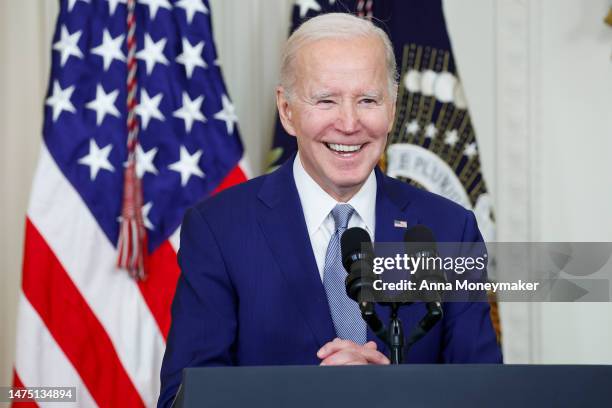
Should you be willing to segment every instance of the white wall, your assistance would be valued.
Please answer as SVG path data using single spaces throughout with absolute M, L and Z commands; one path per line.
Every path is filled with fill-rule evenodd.
M 537 16 L 541 24 L 537 36 L 540 57 L 538 62 L 539 82 L 533 85 L 539 86 L 539 111 L 533 112 L 541 117 L 540 157 L 541 191 L 535 222 L 539 231 L 538 239 L 554 241 L 612 241 L 612 27 L 603 24 L 603 19 L 610 5 L 608 0 L 581 1 L 577 0 L 544 0 Z M 541 307 L 539 319 L 541 330 L 537 361 L 556 363 L 565 362 L 612 363 L 612 303 L 602 304 L 545 304 Z
M 602 23 L 609 0 L 444 0 L 448 24 L 477 132 L 486 178 L 494 197 L 499 241 L 557 240 L 612 240 L 612 137 L 612 62 L 611 57 L 612 29 Z M 14 346 L 15 305 L 18 293 L 25 210 L 40 139 L 43 100 L 47 82 L 51 37 L 57 6 L 55 0 L 38 1 L 0 0 L 0 310 L 0 385 L 9 384 Z M 216 41 L 227 84 L 236 105 L 247 153 L 255 169 L 261 169 L 270 140 L 274 117 L 273 91 L 278 72 L 280 46 L 287 33 L 291 0 L 211 0 Z M 612 305 L 549 304 L 545 305 L 502 304 L 506 360 L 512 362 L 612 362 Z
M 446 16 L 480 144 L 485 175 L 494 196 L 499 241 L 612 241 L 612 54 L 612 28 L 602 23 L 610 5 L 609 0 L 445 0 Z M 561 363 L 612 363 L 612 304 L 501 304 L 505 353 L 506 362 Z
M 43 104 L 48 78 L 50 43 L 53 27 L 51 21 L 56 11 L 56 2 L 5 0 L 0 2 L 0 281 L 0 386 L 11 384 L 15 334 L 16 305 L 18 297 L 25 215 L 30 186 L 38 154 L 41 136 Z

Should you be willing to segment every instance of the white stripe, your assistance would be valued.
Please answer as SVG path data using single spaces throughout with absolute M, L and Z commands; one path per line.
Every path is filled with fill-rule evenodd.
M 180 233 L 181 227 L 179 226 L 171 236 L 170 235 L 169 241 L 175 252 L 179 252 L 178 251 L 180 247 Z
M 238 165 L 241 169 L 245 175 L 247 179 L 249 179 L 253 177 L 252 168 L 251 168 L 249 159 L 244 154 L 243 156 L 239 162 Z
M 61 406 L 96 407 L 97 405 L 88 390 L 83 383 L 74 367 L 58 345 L 33 307 L 22 293 L 19 300 L 18 311 L 17 346 L 15 368 L 20 379 L 26 387 L 76 387 L 76 397 L 77 403 L 58 404 L 57 402 L 37 403 L 42 407 L 57 408 Z
M 134 280 L 125 272 L 116 268 L 118 253 L 102 231 L 87 207 L 71 184 L 67 181 L 43 143 L 39 162 L 33 185 L 33 190 L 28 215 L 53 251 L 108 334 L 127 373 L 147 406 L 154 405 L 159 392 L 159 375 L 165 344 L 163 337 Z

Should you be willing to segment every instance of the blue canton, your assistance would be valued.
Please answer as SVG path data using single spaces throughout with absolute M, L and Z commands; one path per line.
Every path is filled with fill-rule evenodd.
M 212 35 L 210 8 L 207 0 L 140 0 L 136 7 L 137 26 L 138 100 L 137 114 L 140 122 L 138 161 L 137 170 L 143 181 L 144 197 L 143 214 L 148 235 L 149 251 L 153 251 L 173 233 L 180 224 L 185 209 L 210 194 L 242 157 L 243 149 L 236 123 L 237 119 L 223 80 Z M 62 172 L 78 192 L 110 241 L 117 245 L 122 198 L 124 164 L 127 158 L 127 108 L 126 103 L 127 83 L 126 0 L 62 0 L 52 50 L 52 67 L 46 106 L 43 134 L 46 146 Z

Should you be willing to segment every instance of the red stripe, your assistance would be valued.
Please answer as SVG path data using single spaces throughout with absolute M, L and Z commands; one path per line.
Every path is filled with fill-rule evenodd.
M 243 182 L 247 180 L 246 176 L 240 167 L 237 164 L 217 187 L 213 192 L 213 195 L 227 188 L 232 186 Z
M 176 258 L 176 254 L 169 241 L 165 241 L 147 258 L 145 270 L 147 271 L 147 275 L 145 279 L 139 281 L 139 286 L 144 298 L 162 333 L 166 339 L 171 322 L 170 309 L 180 271 Z
M 31 401 L 27 402 L 16 402 L 11 404 L 12 407 L 19 408 L 37 407 L 38 406 L 34 401 Z M 15 370 L 13 372 L 13 386 L 17 388 L 24 388 L 25 386 L 17 374 Z
M 27 218 L 23 274 L 23 289 L 24 293 L 47 327 L 49 331 L 75 368 L 92 396 L 100 406 L 145 406 L 121 363 L 106 332 L 99 322 L 51 249 L 33 224 Z
M 139 286 L 145 300 L 161 331 L 166 339 L 171 321 L 170 309 L 180 271 L 176 258 L 176 253 L 168 241 L 166 241 L 148 257 L 146 266 L 147 276 L 144 281 L 139 281 Z M 214 191 L 213 194 L 231 186 L 247 180 L 247 178 L 239 166 L 235 166 L 226 177 Z

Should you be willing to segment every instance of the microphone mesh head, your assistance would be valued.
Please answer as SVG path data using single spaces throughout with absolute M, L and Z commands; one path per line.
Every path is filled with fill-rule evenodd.
M 354 227 L 346 230 L 341 237 L 341 253 L 343 265 L 347 271 L 349 271 L 352 263 L 356 261 L 355 255 L 360 259 L 373 257 L 373 248 L 369 234 L 363 229 L 358 227 Z M 365 248 L 361 247 L 365 244 Z
M 347 229 L 342 235 L 341 238 L 341 251 L 343 260 L 347 256 L 348 256 L 354 253 L 362 251 L 362 243 L 371 246 L 371 240 L 369 234 L 364 229 L 357 227 Z
M 406 249 L 408 254 L 412 254 L 422 252 L 436 252 L 436 240 L 431 230 L 427 227 L 423 225 L 417 225 L 407 230 L 404 236 L 404 240 L 406 244 Z

